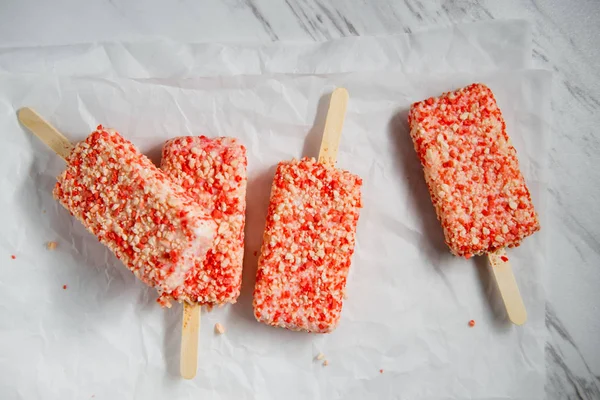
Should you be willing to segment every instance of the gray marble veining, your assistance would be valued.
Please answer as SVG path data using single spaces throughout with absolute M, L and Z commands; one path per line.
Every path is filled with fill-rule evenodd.
M 553 308 L 549 304 L 546 311 L 546 325 L 552 338 L 546 343 L 546 357 L 549 375 L 547 385 L 547 391 L 549 398 L 600 399 L 600 392 L 599 387 L 600 377 L 594 374 L 568 330 L 554 312 Z
M 547 395 L 549 399 L 600 399 L 600 289 L 600 211 L 596 205 L 600 199 L 600 101 L 600 45 L 600 0 L 483 1 L 473 0 L 377 0 L 373 1 L 353 0 L 235 0 L 209 1 L 210 7 L 186 1 L 176 2 L 146 1 L 144 7 L 157 7 L 164 11 L 165 18 L 139 16 L 143 9 L 138 3 L 121 0 L 95 0 L 86 2 L 85 7 L 67 0 L 44 3 L 29 1 L 5 0 L 0 6 L 0 46 L 64 44 L 66 36 L 73 42 L 128 40 L 161 36 L 182 41 L 324 40 L 351 35 L 373 35 L 415 31 L 436 25 L 477 20 L 512 18 L 528 18 L 534 25 L 532 57 L 535 66 L 554 71 L 552 144 L 549 156 L 551 174 L 545 231 L 549 244 L 546 271 L 547 305 L 546 322 L 549 333 L 546 354 L 548 369 Z M 59 4 L 76 8 L 82 14 L 79 20 L 68 19 L 61 13 Z M 89 21 L 94 21 L 100 26 L 110 18 L 113 29 L 90 32 Z M 18 27 L 10 22 L 26 15 L 28 23 Z

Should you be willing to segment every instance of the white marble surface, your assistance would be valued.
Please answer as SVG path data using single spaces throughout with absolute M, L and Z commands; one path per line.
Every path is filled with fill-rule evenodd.
M 549 263 L 545 273 L 548 303 L 546 320 L 550 335 L 546 350 L 548 373 L 547 393 L 549 399 L 600 399 L 600 290 L 600 213 L 595 205 L 600 199 L 600 138 L 593 129 L 600 125 L 600 75 L 594 67 L 600 66 L 600 49 L 597 44 L 600 33 L 600 2 L 596 0 L 487 1 L 465 0 L 446 1 L 390 0 L 362 1 L 271 0 L 151 1 L 102 0 L 52 2 L 4 0 L 0 3 L 0 47 L 67 44 L 98 41 L 133 40 L 163 37 L 185 42 L 286 40 L 291 41 L 323 40 L 349 35 L 373 35 L 417 30 L 452 22 L 508 18 L 527 18 L 535 24 L 533 54 L 536 66 L 554 71 L 553 96 L 554 126 L 550 156 L 552 178 L 550 187 L 549 222 L 547 227 Z

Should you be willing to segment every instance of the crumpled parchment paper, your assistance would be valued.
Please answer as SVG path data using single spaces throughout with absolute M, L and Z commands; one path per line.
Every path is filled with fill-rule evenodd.
M 0 48 L 0 71 L 18 73 L 49 73 L 71 76 L 117 76 L 131 78 L 182 78 L 204 76 L 250 75 L 276 73 L 315 74 L 366 71 L 399 71 L 405 73 L 445 73 L 453 71 L 480 71 L 529 67 L 531 63 L 531 25 L 522 20 L 502 20 L 461 24 L 410 33 L 370 37 L 350 37 L 319 43 L 299 43 L 279 42 L 264 44 L 207 43 L 185 44 L 166 40 L 160 41 L 125 43 L 101 43 L 61 46 L 14 48 Z
M 543 397 L 544 369 L 544 298 L 540 271 L 544 262 L 542 231 L 509 254 L 530 317 L 523 328 L 508 325 L 484 258 L 465 260 L 452 257 L 446 249 L 408 133 L 406 114 L 412 102 L 477 81 L 488 84 L 496 94 L 536 205 L 543 219 L 546 155 L 549 121 L 550 76 L 547 72 L 508 70 L 477 72 L 475 62 L 459 74 L 412 74 L 401 71 L 310 75 L 273 74 L 216 78 L 174 78 L 169 75 L 146 79 L 88 76 L 77 77 L 0 73 L 0 128 L 4 138 L 0 165 L 6 173 L 0 180 L 0 255 L 2 259 L 0 341 L 2 345 L 0 392 L 7 398 L 216 398 L 278 398 L 535 399 Z M 188 382 L 178 376 L 181 307 L 164 310 L 155 304 L 155 292 L 139 282 L 50 196 L 56 177 L 64 163 L 16 122 L 15 111 L 21 106 L 34 107 L 73 141 L 81 140 L 99 123 L 116 128 L 156 161 L 164 139 L 179 135 L 199 134 L 239 136 L 248 148 L 249 174 L 244 285 L 238 304 L 203 313 L 198 377 Z M 337 85 L 349 89 L 350 101 L 337 165 L 364 177 L 364 202 L 340 328 L 330 335 L 313 335 L 276 329 L 257 323 L 252 316 L 251 299 L 257 258 L 275 163 L 283 159 L 317 154 L 327 95 Z M 228 329 L 224 335 L 214 335 L 213 328 L 218 321 Z M 329 362 L 327 368 L 314 359 L 321 351 Z M 44 248 L 47 241 L 59 243 L 53 252 Z M 470 319 L 477 321 L 474 328 L 467 327 Z

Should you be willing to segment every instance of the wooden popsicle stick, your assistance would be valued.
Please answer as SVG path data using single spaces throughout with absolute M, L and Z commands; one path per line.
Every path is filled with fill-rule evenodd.
M 200 316 L 201 306 L 184 303 L 182 323 L 181 351 L 180 356 L 180 373 L 183 378 L 187 379 L 191 379 L 195 377 L 197 369 L 198 351 L 198 342 L 200 323 Z
M 488 258 L 490 263 L 503 301 L 506 309 L 509 320 L 516 325 L 523 325 L 527 319 L 527 313 L 516 282 L 510 263 L 506 254 L 505 249 L 501 249 L 493 253 L 489 253 Z
M 55 128 L 32 109 L 27 107 L 19 109 L 17 114 L 19 121 L 57 154 L 62 158 L 65 159 L 69 156 L 74 147 L 69 140 L 65 137 Z
M 328 164 L 335 167 L 339 145 L 341 138 L 342 130 L 349 96 L 348 91 L 344 88 L 336 88 L 332 93 L 325 124 L 318 160 L 319 163 Z

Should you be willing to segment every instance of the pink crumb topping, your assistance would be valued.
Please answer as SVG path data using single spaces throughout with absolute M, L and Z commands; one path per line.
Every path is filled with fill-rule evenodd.
M 510 142 L 502 114 L 490 89 L 482 84 L 473 84 L 464 88 L 413 104 L 409 114 L 410 133 L 422 164 L 433 203 L 444 231 L 446 242 L 455 255 L 467 257 L 496 251 L 501 248 L 518 246 L 524 238 L 540 229 L 538 218 L 533 206 L 528 188 L 520 171 L 516 151 Z
M 163 148 L 161 167 L 169 177 L 184 188 L 193 198 L 200 205 L 215 219 L 219 226 L 213 246 L 208 252 L 206 258 L 187 274 L 184 293 L 191 301 L 203 304 L 212 304 L 235 303 L 240 293 L 244 250 L 244 229 L 246 204 L 247 166 L 246 148 L 237 140 L 229 137 L 210 138 L 199 136 L 197 137 L 179 137 L 167 141 Z
M 278 166 L 273 185 L 261 252 L 254 295 L 254 312 L 257 319 L 270 325 L 296 330 L 305 330 L 311 332 L 331 332 L 336 326 L 340 317 L 346 282 L 355 243 L 355 236 L 361 201 L 360 188 L 363 180 L 351 173 L 318 163 L 313 159 L 306 158 L 299 161 L 281 162 Z

